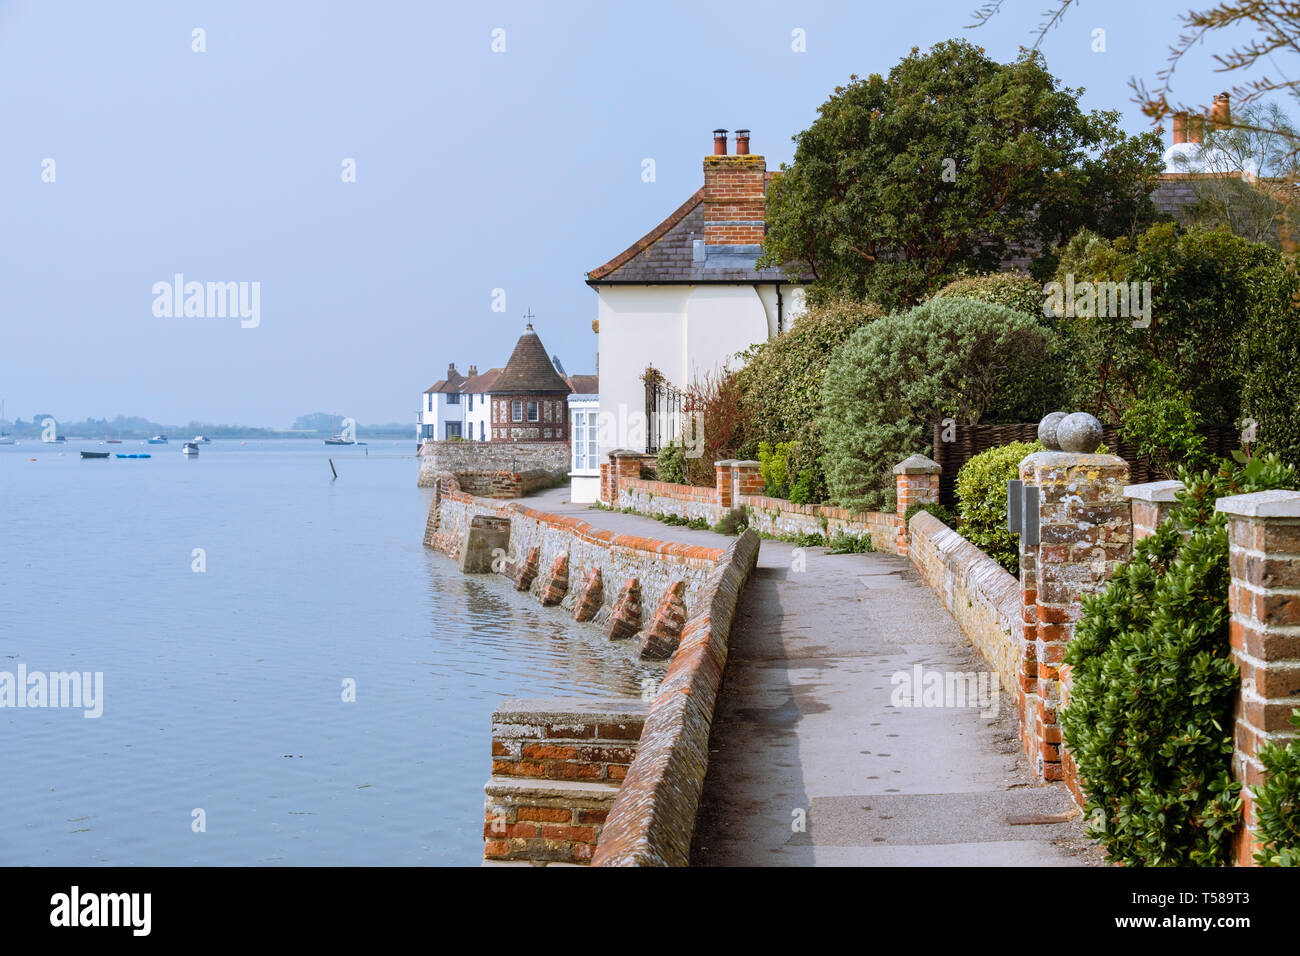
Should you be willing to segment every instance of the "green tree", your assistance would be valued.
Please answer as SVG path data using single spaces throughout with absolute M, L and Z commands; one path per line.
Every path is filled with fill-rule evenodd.
M 1038 251 L 1050 270 L 1051 249 L 1085 226 L 1107 235 L 1130 233 L 1156 217 L 1149 195 L 1162 168 L 1160 141 L 1153 133 L 1130 139 L 1119 129 L 1117 112 L 1081 112 L 1078 91 L 1058 86 L 1038 54 L 1025 51 L 1014 63 L 1000 64 L 967 42 L 949 40 L 922 53 L 915 49 L 884 77 L 877 74 L 837 87 L 811 126 L 796 137 L 795 161 L 769 187 L 764 262 L 814 274 L 814 297 L 845 293 L 893 307 L 913 305 L 963 270 L 992 270 L 1012 251 Z
M 1031 374 L 1048 357 L 1048 333 L 1040 319 L 1002 306 L 963 298 L 939 298 L 905 312 L 881 318 L 854 333 L 831 357 L 824 381 L 820 422 L 825 448 L 823 462 L 831 499 L 840 506 L 860 510 L 891 510 L 895 505 L 893 466 L 911 454 L 930 450 L 930 429 L 935 421 L 949 416 L 964 424 L 978 424 L 1007 383 Z

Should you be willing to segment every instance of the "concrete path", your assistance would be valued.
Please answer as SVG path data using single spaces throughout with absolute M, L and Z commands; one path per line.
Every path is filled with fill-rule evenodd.
M 693 853 L 695 865 L 1084 865 L 1100 863 L 1101 855 L 1084 836 L 1075 810 L 1063 786 L 1037 783 L 1022 752 L 1013 712 L 1004 691 L 996 716 L 983 716 L 977 707 L 893 707 L 895 674 L 989 670 L 905 558 L 884 554 L 832 555 L 826 550 L 764 540 L 732 634 Z M 524 499 L 530 507 L 580 516 L 595 527 L 715 547 L 730 539 L 645 518 L 567 504 L 567 488 Z

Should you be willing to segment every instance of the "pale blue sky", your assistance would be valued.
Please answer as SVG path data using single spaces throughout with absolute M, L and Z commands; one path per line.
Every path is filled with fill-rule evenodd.
M 503 365 L 531 307 L 541 339 L 571 373 L 595 371 L 595 300 L 583 277 L 650 229 L 698 188 L 713 127 L 752 129 L 752 149 L 776 169 L 833 88 L 855 73 L 885 72 L 912 48 L 964 35 L 1005 61 L 1030 40 L 1048 0 L 1006 0 L 1004 12 L 985 28 L 965 30 L 978 0 L 915 2 L 428 3 L 424 2 L 17 2 L 0 0 L 0 394 L 10 418 L 48 412 L 64 420 L 134 413 L 173 423 L 192 420 L 286 427 L 300 413 L 324 409 L 368 422 L 414 420 L 419 392 L 456 367 Z M 1043 46 L 1050 69 L 1067 84 L 1086 87 L 1085 108 L 1121 108 L 1130 132 L 1147 129 L 1126 85 L 1131 74 L 1153 80 L 1189 0 L 1085 0 Z M 155 318 L 151 286 L 178 272 L 188 280 L 261 282 L 261 326 L 244 330 L 237 319 Z M 1177 95 L 1205 105 L 1228 84 L 1200 51 L 1178 71 Z M 1090 51 L 1095 27 L 1106 29 L 1106 53 Z M 194 27 L 206 30 L 206 53 L 191 52 Z M 506 30 L 506 53 L 491 52 L 492 30 Z M 506 289 L 507 312 L 491 311 L 494 288 Z M 357 163 L 357 183 L 341 182 L 341 162 Z M 656 161 L 657 182 L 642 182 L 642 159 Z M 791 52 L 791 32 L 805 30 L 807 52 Z M 40 181 L 45 158 L 55 159 L 56 182 Z

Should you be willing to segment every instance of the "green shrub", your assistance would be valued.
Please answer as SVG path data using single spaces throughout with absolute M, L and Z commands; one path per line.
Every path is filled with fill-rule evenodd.
M 1002 305 L 1023 313 L 1037 316 L 1042 314 L 1044 298 L 1043 284 L 1025 273 L 1007 272 L 994 272 L 969 275 L 952 281 L 935 292 L 930 298 L 966 298 Z
M 1293 445 L 1300 453 L 1300 427 L 1294 414 L 1300 395 L 1300 339 L 1291 299 L 1299 281 L 1287 273 L 1285 257 L 1269 246 L 1236 237 L 1225 230 L 1194 229 L 1181 233 L 1171 224 L 1157 224 L 1134 239 L 1103 240 L 1084 232 L 1074 237 L 1064 250 L 1055 278 L 1063 284 L 1071 274 L 1077 291 L 1084 282 L 1149 282 L 1151 286 L 1151 325 L 1134 328 L 1132 317 L 1077 315 L 1056 320 L 1061 350 L 1071 358 L 1065 366 L 1071 398 L 1068 407 L 1087 410 L 1117 425 L 1134 402 L 1163 394 L 1165 380 L 1207 426 L 1234 426 L 1245 412 L 1260 422 L 1260 442 L 1281 451 Z
M 1192 407 L 1188 395 L 1177 388 L 1169 376 L 1152 383 L 1152 392 L 1138 398 L 1123 411 L 1120 430 L 1123 437 L 1136 446 L 1139 455 L 1154 462 L 1170 478 L 1180 464 L 1195 469 L 1207 465 L 1206 440 L 1197 430 L 1201 424 L 1201 418 Z
M 828 540 L 822 534 L 816 533 L 798 533 L 793 537 L 793 541 L 797 546 L 802 547 L 825 546 Z
M 710 526 L 706 518 L 696 516 L 698 517 L 690 518 L 686 523 L 686 527 L 696 530 L 709 530 Z
M 1226 461 L 1217 472 L 1180 472 L 1186 487 L 1162 527 L 1135 546 L 1132 559 L 1119 567 L 1104 592 L 1083 598 L 1083 616 L 1065 653 L 1065 662 L 1073 667 L 1072 703 L 1061 713 L 1063 736 L 1074 757 L 1087 798 L 1088 832 L 1102 842 L 1111 860 L 1130 865 L 1221 865 L 1228 861 L 1232 836 L 1240 825 L 1240 788 L 1230 775 L 1232 707 L 1241 680 L 1230 653 L 1228 596 L 1229 574 L 1226 516 L 1214 510 L 1217 497 L 1297 485 L 1298 473 L 1273 456 L 1236 466 Z
M 1028 455 L 1044 449 L 1039 442 L 1014 442 L 987 450 L 972 457 L 959 469 L 955 488 L 960 519 L 959 533 L 999 563 L 1013 575 L 1018 575 L 1018 535 L 1007 530 L 1006 481 L 1018 478 L 1020 461 Z
M 718 533 L 729 535 L 738 535 L 748 528 L 749 520 L 747 511 L 742 508 L 733 508 L 723 514 L 718 523 L 711 529 Z
M 734 375 L 739 393 L 742 443 L 736 456 L 743 458 L 756 457 L 759 439 L 777 443 L 793 443 L 789 456 L 789 475 L 800 476 L 808 469 L 815 473 L 809 484 L 810 501 L 823 501 L 826 494 L 821 460 L 822 448 L 815 412 L 820 402 L 822 385 L 830 355 L 855 331 L 885 314 L 878 305 L 854 300 L 840 300 L 807 308 L 783 333 L 752 347 L 742 356 L 745 364 Z
M 779 442 L 774 446 L 766 441 L 760 441 L 758 448 L 758 459 L 760 463 L 760 473 L 764 481 L 764 494 L 770 497 L 786 499 L 789 493 L 789 456 L 792 445 L 790 442 Z
M 688 464 L 683 447 L 673 440 L 660 449 L 657 458 L 657 480 L 662 482 L 682 484 L 688 483 Z
M 977 424 L 1006 383 L 1031 372 L 1048 357 L 1048 331 L 1038 319 L 999 305 L 958 298 L 939 298 L 904 313 L 882 318 L 854 333 L 832 357 L 825 378 L 820 420 L 826 450 L 823 459 L 831 501 L 850 510 L 892 510 L 895 506 L 893 466 L 913 453 L 929 450 L 932 424 L 949 415 L 964 424 Z
M 1254 858 L 1258 865 L 1267 867 L 1300 866 L 1300 741 L 1293 740 L 1284 745 L 1272 741 L 1260 750 L 1259 757 L 1267 773 L 1265 781 L 1253 789 L 1257 825 L 1254 835 L 1263 845 Z M 1292 724 L 1300 729 L 1300 710 L 1294 710 L 1291 719 Z
M 906 509 L 904 519 L 906 524 L 910 524 L 910 520 L 916 513 L 924 511 L 932 515 L 942 523 L 951 528 L 956 529 L 959 523 L 956 515 L 949 509 L 942 504 L 930 502 L 915 502 Z
M 856 536 L 843 531 L 836 533 L 830 541 L 831 553 L 839 554 L 846 553 L 869 553 L 875 550 L 870 533 L 864 532 Z

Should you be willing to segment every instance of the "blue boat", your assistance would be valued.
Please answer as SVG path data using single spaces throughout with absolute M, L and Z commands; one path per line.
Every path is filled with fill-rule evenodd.
M 164 435 L 156 435 L 147 440 L 147 444 L 164 444 L 168 443 L 168 438 Z
M 133 453 L 125 454 L 119 453 L 114 456 L 119 459 L 147 459 L 151 458 L 151 455 L 147 453 Z

